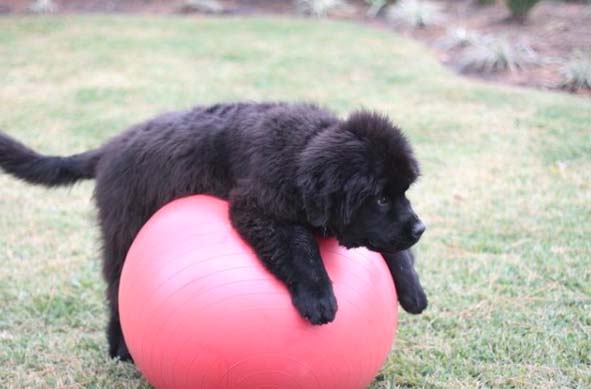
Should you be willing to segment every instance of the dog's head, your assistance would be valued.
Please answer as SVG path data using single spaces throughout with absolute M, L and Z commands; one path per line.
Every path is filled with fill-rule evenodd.
M 414 212 L 404 193 L 419 176 L 419 167 L 408 142 L 400 131 L 386 117 L 373 113 L 361 111 L 351 115 L 347 120 L 325 130 L 312 139 L 302 154 L 299 163 L 298 182 L 309 222 L 314 226 L 327 228 L 334 232 L 340 243 L 347 247 L 365 246 L 373 250 L 383 252 L 397 252 L 408 248 L 418 241 L 425 227 Z

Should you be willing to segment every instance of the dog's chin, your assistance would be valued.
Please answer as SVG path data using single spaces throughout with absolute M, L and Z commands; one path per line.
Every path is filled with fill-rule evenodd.
M 394 246 L 383 245 L 373 241 L 365 239 L 363 240 L 355 240 L 355 241 L 343 239 L 339 239 L 340 244 L 348 249 L 356 248 L 360 247 L 364 247 L 372 251 L 382 253 L 395 253 L 404 249 L 398 249 L 398 248 Z
M 369 240 L 362 245 L 369 249 L 369 250 L 379 252 L 381 253 L 392 254 L 409 249 L 419 240 L 413 241 L 397 242 L 396 244 L 386 245 L 380 244 L 371 240 Z
M 391 247 L 385 246 L 374 243 L 376 242 L 369 241 L 362 245 L 372 251 L 383 253 L 392 253 L 397 252 Z
M 359 240 L 348 238 L 344 236 L 342 236 L 336 235 L 337 240 L 341 246 L 346 247 L 344 248 L 351 249 L 361 247 L 365 247 L 369 248 L 366 241 Z
M 381 253 L 392 254 L 408 249 L 414 245 L 418 241 L 411 241 L 397 242 L 394 244 L 385 244 L 369 239 L 364 239 L 358 240 L 352 239 L 348 239 L 344 237 L 337 237 L 339 244 L 349 249 L 361 247 L 364 247 L 372 251 Z

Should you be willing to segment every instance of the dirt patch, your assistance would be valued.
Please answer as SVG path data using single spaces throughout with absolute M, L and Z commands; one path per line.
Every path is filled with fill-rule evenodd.
M 487 74 L 472 72 L 464 72 L 467 76 L 480 78 L 490 81 L 537 88 L 568 91 L 560 87 L 563 79 L 561 71 L 575 50 L 591 50 L 591 6 L 582 2 L 567 2 L 543 1 L 532 10 L 525 24 L 508 23 L 509 12 L 501 0 L 494 5 L 478 6 L 475 0 L 450 0 L 437 2 L 442 6 L 443 18 L 438 24 L 417 29 L 405 25 L 386 22 L 384 18 L 370 19 L 366 17 L 367 6 L 363 0 L 350 0 L 348 9 L 331 12 L 330 17 L 351 19 L 382 28 L 390 29 L 423 42 L 435 52 L 442 63 L 459 70 L 466 46 L 446 47 L 442 44 L 454 29 L 462 28 L 469 33 L 503 38 L 510 42 L 518 42 L 532 49 L 536 59 L 522 69 Z M 58 13 L 89 13 L 93 12 L 120 13 L 180 13 L 187 0 L 54 0 Z M 292 0 L 277 1 L 271 0 L 220 0 L 224 13 L 245 15 L 262 14 L 293 14 L 297 11 Z M 32 0 L 0 0 L 0 13 L 27 13 Z M 571 92 L 591 96 L 591 91 L 585 89 Z

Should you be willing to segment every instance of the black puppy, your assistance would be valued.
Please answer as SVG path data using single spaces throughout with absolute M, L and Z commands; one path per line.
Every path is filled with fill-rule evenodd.
M 104 273 L 111 316 L 108 331 L 110 356 L 131 359 L 121 333 L 118 310 L 118 292 L 120 273 L 129 247 L 141 227 L 154 212 L 173 199 L 204 192 L 230 201 L 230 220 L 242 236 L 254 249 L 267 268 L 287 286 L 297 311 L 314 325 L 333 321 L 337 310 L 337 303 L 316 243 L 315 234 L 332 235 L 345 247 L 365 246 L 382 253 L 392 273 L 401 305 L 410 313 L 420 313 L 428 303 L 413 266 L 414 258 L 408 249 L 419 239 L 425 228 L 413 211 L 404 193 L 419 175 L 419 168 L 410 146 L 400 131 L 383 116 L 363 111 L 354 113 L 345 121 L 314 105 L 274 103 L 237 103 L 195 108 L 186 112 L 170 113 L 132 127 L 95 150 L 67 157 L 42 156 L 0 132 L 0 165 L 5 171 L 31 183 L 54 186 L 71 184 L 82 179 L 96 178 L 95 196 L 103 241 Z

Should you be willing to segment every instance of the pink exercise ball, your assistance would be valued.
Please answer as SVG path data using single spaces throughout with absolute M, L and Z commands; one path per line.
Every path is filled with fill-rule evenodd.
M 339 246 L 334 239 L 319 240 L 321 254 L 333 285 L 339 308 L 335 320 L 327 325 L 314 326 L 302 319 L 292 304 L 287 288 L 264 268 L 251 249 L 232 228 L 228 218 L 227 202 L 209 196 L 199 195 L 176 200 L 163 207 L 143 227 L 129 250 L 120 281 L 119 306 L 122 329 L 130 352 L 138 368 L 152 385 L 158 388 L 324 388 L 363 388 L 369 385 L 385 361 L 393 343 L 397 322 L 397 300 L 391 276 L 385 263 L 379 255 L 364 249 L 348 250 Z

